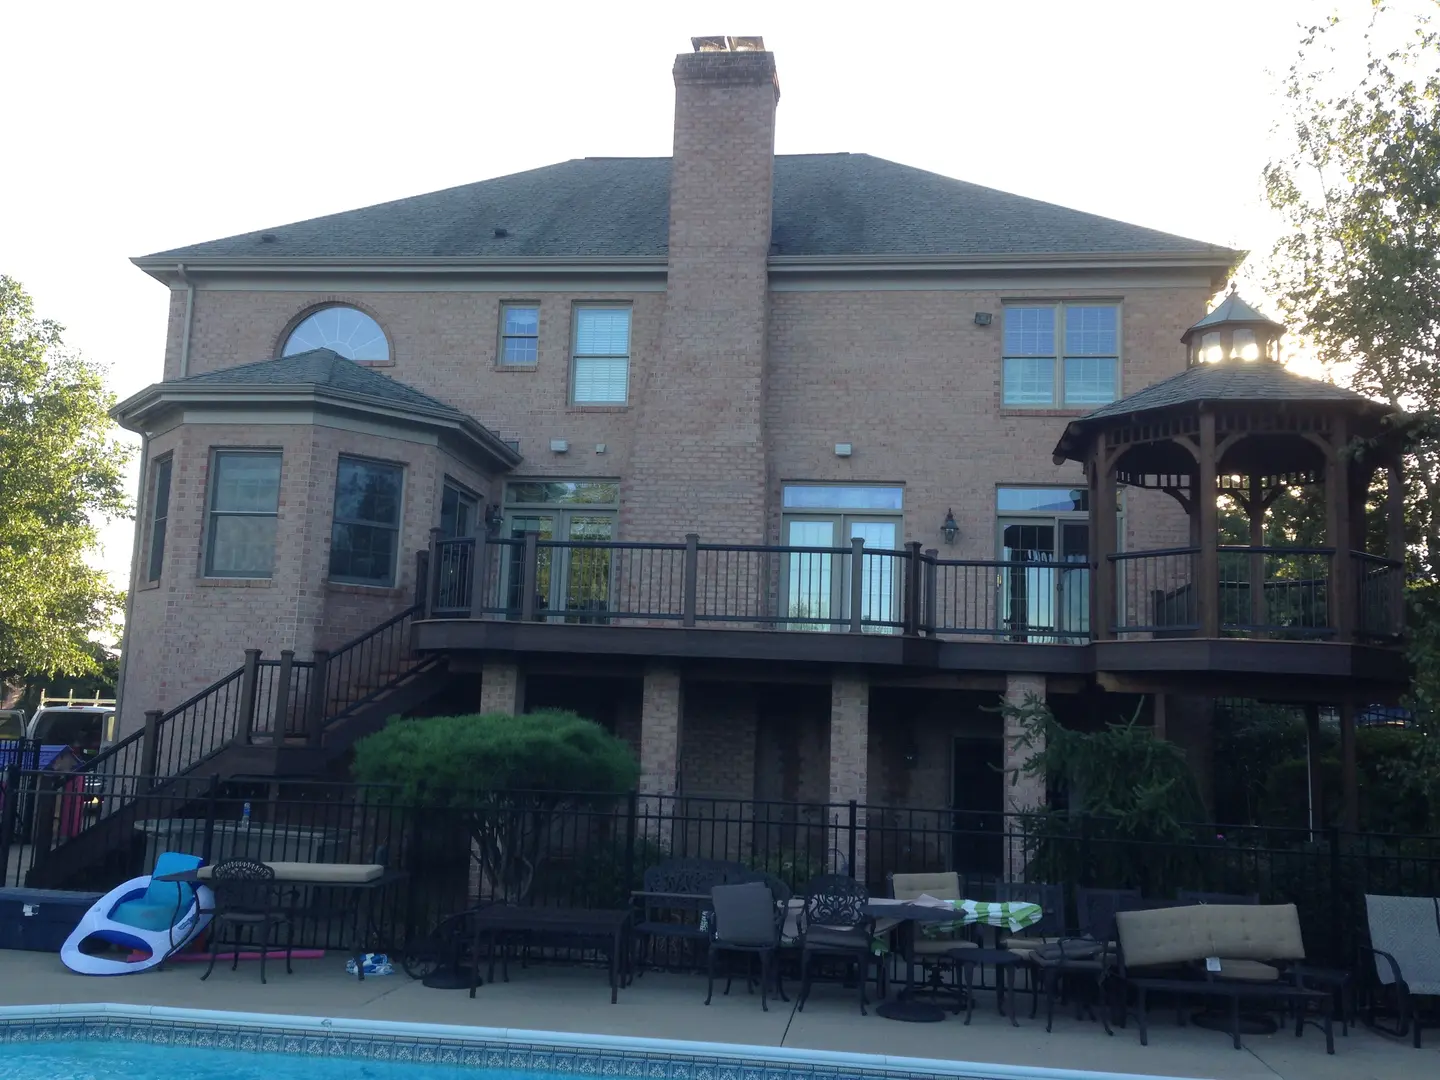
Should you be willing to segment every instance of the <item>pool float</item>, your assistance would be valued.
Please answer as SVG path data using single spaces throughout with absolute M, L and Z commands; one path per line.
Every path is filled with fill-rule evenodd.
M 160 854 L 151 875 L 134 878 L 110 891 L 88 910 L 60 949 L 61 961 L 74 972 L 89 975 L 126 975 L 154 968 L 195 938 L 210 922 L 215 903 L 210 888 L 200 884 L 155 881 L 155 878 L 197 869 L 204 861 L 196 856 L 168 852 Z M 87 954 L 80 947 L 89 938 L 131 950 L 135 960 Z

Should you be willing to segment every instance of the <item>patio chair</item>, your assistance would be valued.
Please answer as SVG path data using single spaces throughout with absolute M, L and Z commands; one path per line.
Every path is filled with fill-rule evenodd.
M 717 953 L 729 952 L 759 957 L 762 1011 L 768 1011 L 767 996 L 773 972 L 778 993 L 782 1000 L 787 1000 L 779 981 L 778 951 L 784 911 L 765 882 L 757 881 L 743 884 L 715 886 L 712 892 L 712 904 L 707 962 L 707 993 L 705 1004 L 711 1004 Z M 729 994 L 732 978 L 727 977 L 724 993 Z M 747 967 L 747 990 L 750 981 Z
M 825 957 L 843 958 L 857 965 L 861 1013 L 866 1016 L 866 987 L 871 963 L 876 962 L 883 995 L 883 960 L 875 955 L 873 949 L 874 918 L 868 912 L 868 894 L 864 886 L 850 878 L 838 875 L 821 875 L 809 883 L 801 916 L 801 987 L 797 1010 L 803 1011 L 810 989 L 813 960 Z
M 1080 936 L 1102 941 L 1115 941 L 1114 917 L 1117 911 L 1124 910 L 1129 903 L 1140 899 L 1141 891 L 1136 888 L 1094 888 L 1077 886 L 1075 890 L 1076 906 L 1076 928 Z
M 968 928 L 960 930 L 942 930 L 908 921 L 899 926 L 898 935 L 901 956 L 906 965 L 906 992 L 913 992 L 915 966 L 920 965 L 923 980 L 934 996 L 949 989 L 943 983 L 943 969 L 955 966 L 950 954 L 954 949 L 978 947 Z M 889 875 L 891 896 L 898 900 L 915 900 L 924 894 L 938 899 L 957 901 L 964 899 L 962 879 L 956 871 L 936 873 L 896 873 Z
M 1369 1025 L 1387 1034 L 1403 1038 L 1413 1023 L 1413 1047 L 1421 1048 L 1421 1021 L 1413 1003 L 1415 997 L 1440 998 L 1440 897 L 1406 897 L 1365 894 L 1369 944 L 1361 947 L 1361 955 L 1371 958 L 1375 980 L 1381 990 L 1394 988 L 1398 1018 L 1397 1027 L 1390 1028 L 1376 1023 L 1373 994 L 1367 1021 Z
M 711 890 L 715 885 L 742 882 L 751 871 L 739 864 L 709 859 L 678 858 L 668 860 L 646 869 L 643 876 L 643 891 L 635 899 L 641 907 L 632 932 L 636 948 L 636 972 L 644 973 L 643 961 L 647 946 L 652 964 L 660 941 L 688 943 L 698 947 L 708 939 L 708 931 L 700 926 L 702 912 L 708 907 Z
M 293 974 L 291 963 L 295 925 L 276 884 L 272 866 L 246 859 L 230 859 L 214 865 L 207 881 L 215 897 L 215 913 L 210 927 L 211 941 L 210 961 L 201 981 L 210 977 L 225 936 L 226 927 L 235 931 L 230 943 L 234 951 L 231 971 L 236 970 L 247 929 L 253 933 L 260 955 L 259 966 L 262 985 L 266 983 L 265 970 L 272 932 L 283 926 L 287 929 L 286 951 L 286 974 Z

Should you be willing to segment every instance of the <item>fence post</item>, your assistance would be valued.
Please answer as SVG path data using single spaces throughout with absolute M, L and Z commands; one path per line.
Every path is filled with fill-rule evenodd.
M 1352 954 L 1348 955 L 1344 948 L 1341 906 L 1343 892 L 1340 879 L 1341 864 L 1340 855 L 1340 829 L 1333 824 L 1326 829 L 1329 848 L 1330 902 L 1330 963 L 1337 967 L 1347 967 L 1356 957 Z M 1350 921 L 1347 917 L 1345 921 L 1347 928 Z
M 18 827 L 18 805 L 20 797 L 20 769 L 17 748 L 17 760 L 9 765 L 5 771 L 3 784 L 0 788 L 0 887 L 6 886 L 12 838 Z M 17 866 L 16 885 L 21 884 Z
M 937 633 L 938 619 L 937 615 L 938 597 L 937 581 L 938 577 L 938 549 L 927 549 L 924 553 L 924 620 L 923 624 L 926 635 L 933 638 Z
M 158 725 L 162 712 L 156 708 L 145 712 L 144 728 L 142 738 L 141 761 L 140 769 L 143 777 L 147 778 L 153 787 L 156 778 L 158 759 Z
M 219 774 L 212 774 L 207 794 L 207 814 L 202 846 L 202 858 L 205 864 L 209 865 L 213 863 L 213 843 L 217 809 L 218 791 L 220 780 Z
M 241 744 L 246 745 L 251 743 L 257 700 L 258 663 L 263 650 L 257 649 L 246 649 L 242 677 L 237 736 Z
M 687 628 L 696 626 L 698 579 L 698 549 L 699 537 L 697 533 L 687 533 L 683 565 L 682 600 L 682 625 Z
M 849 633 L 862 633 L 863 613 L 863 596 L 864 538 L 858 537 L 851 537 L 849 605 Z
M 856 872 L 857 842 L 858 805 L 856 800 L 851 799 L 848 804 L 848 866 L 850 874 L 853 878 Z
M 905 544 L 906 551 L 903 606 L 903 633 L 907 636 L 915 636 L 919 634 L 920 572 L 921 544 L 917 541 L 912 541 Z
M 527 531 L 524 536 L 524 544 L 522 560 L 521 601 L 520 621 L 534 621 L 536 606 L 535 588 L 537 579 L 538 543 L 538 533 L 534 531 Z
M 471 560 L 471 578 L 465 606 L 470 619 L 482 618 L 485 597 L 486 567 L 490 549 L 484 532 L 476 532 Z
M 627 892 L 636 887 L 635 866 L 638 802 L 638 792 L 632 789 L 627 795 L 626 816 L 626 832 L 624 860 L 624 879 Z
M 325 649 L 315 649 L 306 713 L 307 719 L 307 746 L 314 748 L 321 746 L 326 717 L 328 670 L 330 659 L 330 651 Z
M 286 720 L 289 708 L 294 650 L 286 649 L 281 651 L 271 729 L 271 737 L 277 744 L 283 740 L 286 732 Z
M 1088 815 L 1082 812 L 1079 817 L 1080 835 L 1080 850 L 1081 886 L 1093 886 L 1091 841 Z

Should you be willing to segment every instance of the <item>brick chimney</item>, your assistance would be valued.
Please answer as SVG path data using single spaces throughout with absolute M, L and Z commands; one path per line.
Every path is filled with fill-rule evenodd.
M 763 417 L 767 300 L 767 259 L 770 245 L 776 108 L 779 96 L 774 58 L 759 38 L 693 38 L 694 52 L 678 56 L 674 68 L 676 107 L 671 179 L 667 290 L 658 355 L 639 394 L 631 475 L 625 485 L 629 535 L 641 540 L 672 540 L 694 530 L 706 540 L 757 543 L 765 542 L 766 462 Z

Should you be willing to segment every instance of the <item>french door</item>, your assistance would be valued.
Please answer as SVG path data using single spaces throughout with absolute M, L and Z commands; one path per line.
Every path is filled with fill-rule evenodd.
M 796 621 L 787 624 L 790 629 L 844 629 L 851 617 L 850 606 L 852 566 L 848 556 L 823 552 L 789 552 L 784 569 L 785 616 Z M 848 547 L 852 538 L 863 538 L 866 549 L 892 550 L 898 546 L 899 520 L 856 515 L 789 517 L 784 525 L 786 546 L 822 548 Z M 866 554 L 861 561 L 861 617 L 872 631 L 885 632 L 884 623 L 899 621 L 899 560 L 892 556 Z
M 999 576 L 999 609 L 1008 638 L 1017 641 L 1066 641 L 1089 636 L 1089 522 L 1085 519 L 1031 517 L 1000 520 L 1000 558 L 1007 563 Z
M 612 551 L 608 548 L 559 548 L 540 546 L 537 552 L 534 605 L 537 614 L 549 613 L 554 621 L 581 622 L 602 621 L 609 608 L 613 576 Z M 513 511 L 506 515 L 505 536 L 518 541 L 533 532 L 541 542 L 554 540 L 608 542 L 614 538 L 614 516 L 578 510 Z M 523 549 L 510 544 L 504 556 L 504 579 L 507 584 L 507 609 L 518 612 L 523 605 Z

